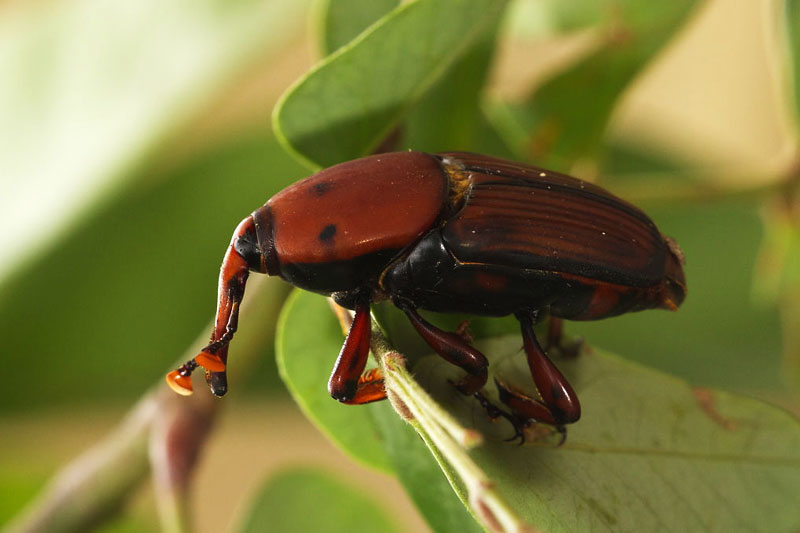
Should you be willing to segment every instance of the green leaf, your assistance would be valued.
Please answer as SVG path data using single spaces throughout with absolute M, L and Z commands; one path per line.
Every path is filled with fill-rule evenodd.
M 3 353 L 13 354 L 14 379 L 4 385 L 7 397 L 0 405 L 0 411 L 79 401 L 134 397 L 164 372 L 208 324 L 214 312 L 220 262 L 235 225 L 276 192 L 305 173 L 266 131 L 247 133 L 210 148 L 202 154 L 168 170 L 148 174 L 152 181 L 95 213 L 57 243 L 44 260 L 34 263 L 0 290 L 0 320 L 4 330 L 17 333 L 5 336 Z M 260 329 L 269 340 L 278 312 L 267 318 Z M 279 286 L 274 292 L 277 304 L 286 294 Z M 278 382 L 273 368 L 272 383 Z
M 796 505 L 800 487 L 800 424 L 790 414 L 755 400 L 709 389 L 692 388 L 682 381 L 597 350 L 591 350 L 574 359 L 556 361 L 580 396 L 583 412 L 581 421 L 569 427 L 566 444 L 555 448 L 550 438 L 518 447 L 502 441 L 513 433 L 507 422 L 489 423 L 480 405 L 459 395 L 444 380 L 459 377 L 459 371 L 435 356 L 424 360 L 413 369 L 416 376 L 448 410 L 457 414 L 463 424 L 480 427 L 488 442 L 470 453 L 509 504 L 532 525 L 548 532 L 590 530 L 639 531 L 705 531 L 709 530 L 790 531 L 800 526 L 800 508 Z M 480 341 L 476 345 L 492 359 L 494 374 L 533 395 L 531 379 L 520 348 L 521 340 L 517 335 Z
M 790 86 L 790 109 L 794 116 L 795 128 L 800 127 L 800 91 L 800 1 L 794 0 L 785 0 L 782 13 L 777 17 L 781 27 L 779 31 L 781 35 L 786 30 L 785 49 L 786 71 L 789 75 L 787 81 Z
M 374 418 L 385 441 L 386 450 L 395 469 L 396 475 L 405 488 L 420 512 L 434 531 L 439 532 L 479 533 L 483 531 L 455 492 L 427 447 L 412 428 L 386 405 L 383 414 Z
M 800 291 L 800 219 L 781 197 L 762 208 L 762 219 L 764 230 L 763 240 L 755 271 L 754 282 L 754 292 L 757 298 L 765 302 L 774 303 L 780 300 L 782 295 L 788 293 L 794 295 Z
M 438 152 L 450 150 L 479 150 L 476 146 L 481 126 L 483 88 L 487 78 L 495 50 L 495 43 L 501 12 L 496 12 L 491 26 L 483 35 L 445 74 L 427 93 L 415 107 L 404 124 L 403 146 L 411 149 L 432 152 Z
M 65 236 L 91 210 L 121 190 L 133 176 L 130 171 L 214 97 L 224 83 L 238 73 L 244 62 L 268 53 L 288 37 L 306 3 L 292 0 L 270 1 L 181 0 L 170 2 L 148 0 L 126 3 L 113 0 L 82 0 L 52 4 L 22 3 L 4 11 L 0 20 L 0 78 L 6 81 L 0 85 L 0 175 L 3 187 L 0 227 L 26 229 L 0 233 L 0 281 Z
M 397 521 L 390 516 L 377 499 L 331 474 L 308 468 L 298 468 L 279 473 L 268 480 L 261 488 L 253 501 L 242 526 L 237 530 L 243 533 L 255 533 L 267 531 L 277 533 L 289 533 L 298 532 L 351 533 L 359 531 L 371 531 L 393 533 L 401 531 Z
M 368 154 L 457 59 L 485 34 L 506 2 L 496 0 L 416 0 L 403 5 L 348 45 L 327 58 L 284 94 L 273 115 L 275 131 L 287 148 L 314 166 L 326 166 Z
M 502 441 L 513 433 L 509 425 L 502 421 L 492 424 L 476 401 L 459 395 L 447 381 L 459 378 L 462 371 L 434 356 L 421 359 L 411 371 L 465 427 L 476 427 L 486 436 L 486 443 L 470 454 L 511 507 L 533 525 L 547 531 L 570 531 L 586 529 L 638 530 L 790 530 L 800 524 L 800 510 L 793 503 L 800 490 L 800 425 L 787 413 L 754 400 L 725 393 L 691 387 L 677 379 L 597 350 L 589 350 L 576 359 L 555 360 L 581 396 L 583 419 L 570 427 L 566 444 L 556 449 L 552 438 L 536 441 L 520 448 Z M 431 481 L 431 459 L 421 460 L 422 446 L 414 446 L 405 426 L 373 407 L 387 450 L 409 492 L 437 530 L 448 531 L 447 520 L 461 521 L 466 515 L 450 502 L 447 517 L 430 518 L 432 502 L 444 487 Z M 533 393 L 530 375 L 521 352 L 518 334 L 476 341 L 477 347 L 490 357 L 494 373 L 517 388 Z M 303 295 L 309 301 L 282 322 L 282 335 L 299 326 L 298 337 L 328 337 L 317 318 L 329 322 L 333 331 L 338 327 L 320 297 Z M 329 338 L 327 352 L 336 351 L 342 336 Z M 326 375 L 318 371 L 316 388 L 323 389 Z M 454 481 L 464 500 L 468 499 L 458 481 Z M 326 431 L 345 431 L 340 425 Z M 356 432 L 354 421 L 346 431 Z M 314 324 L 305 331 L 304 323 Z
M 763 207 L 761 211 L 764 234 L 753 278 L 753 293 L 758 302 L 778 307 L 781 314 L 783 359 L 782 364 L 782 376 L 786 384 L 800 392 L 800 332 L 796 326 L 800 317 L 800 219 L 795 208 L 787 203 L 785 197 L 780 197 Z
M 351 41 L 371 25 L 399 5 L 399 0 L 371 0 L 367 2 L 360 0 L 322 0 L 319 7 L 320 48 L 323 58 Z
M 347 406 L 334 401 L 327 392 L 327 383 L 332 365 L 344 339 L 344 335 L 326 300 L 320 296 L 298 290 L 293 293 L 283 310 L 278 330 L 277 353 L 279 368 L 288 388 L 307 416 L 342 449 L 358 460 L 383 471 L 396 473 L 425 518 L 436 531 L 481 531 L 454 493 L 429 451 L 410 426 L 400 419 L 387 402 L 383 402 L 360 406 Z
M 386 472 L 391 472 L 391 467 L 376 428 L 372 425 L 371 411 L 380 409 L 380 405 L 351 406 L 339 403 L 330 397 L 327 388 L 328 379 L 344 340 L 344 335 L 325 298 L 305 291 L 295 290 L 286 303 L 280 317 L 277 334 L 276 353 L 280 374 L 292 395 L 310 420 L 337 445 L 356 459 L 367 465 Z
M 616 102 L 635 77 L 684 23 L 695 4 L 694 0 L 654 3 L 643 0 L 632 0 L 610 3 L 586 0 L 578 2 L 553 2 L 550 15 L 558 26 L 572 30 L 592 25 L 592 41 L 586 54 L 574 64 L 533 90 L 525 101 L 518 104 L 506 102 L 495 104 L 491 115 L 500 132 L 521 158 L 535 160 L 539 165 L 566 170 L 578 159 L 597 156 L 601 140 Z

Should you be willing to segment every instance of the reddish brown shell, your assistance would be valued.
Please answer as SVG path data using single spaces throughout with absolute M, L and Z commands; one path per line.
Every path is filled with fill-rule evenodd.
M 590 279 L 635 287 L 646 287 L 661 283 L 664 277 L 668 245 L 652 221 L 639 209 L 594 185 L 568 176 L 539 168 L 474 154 L 448 153 L 443 155 L 448 168 L 464 174 L 471 183 L 465 206 L 442 230 L 444 241 L 460 262 L 490 264 L 524 269 L 571 274 Z
M 400 250 L 408 246 L 434 225 L 447 199 L 447 178 L 438 160 L 430 155 L 419 152 L 399 152 L 372 156 L 340 164 L 322 171 L 289 187 L 272 198 L 268 203 L 273 216 L 275 248 L 282 264 L 312 264 L 340 262 L 365 257 L 388 250 Z

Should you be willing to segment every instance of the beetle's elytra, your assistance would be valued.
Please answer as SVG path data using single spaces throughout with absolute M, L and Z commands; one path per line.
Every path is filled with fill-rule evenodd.
M 457 152 L 432 154 L 411 151 L 376 155 L 340 164 L 322 171 L 281 191 L 237 226 L 221 267 L 216 325 L 209 345 L 196 357 L 168 375 L 167 381 L 178 393 L 191 394 L 191 371 L 202 365 L 213 394 L 225 395 L 227 347 L 236 329 L 239 308 L 249 271 L 276 275 L 301 288 L 328 295 L 356 313 L 328 386 L 333 398 L 352 405 L 386 398 L 381 376 L 374 372 L 362 377 L 369 351 L 370 303 L 387 298 L 406 313 L 414 327 L 435 352 L 467 372 L 457 386 L 465 394 L 476 395 L 494 416 L 499 410 L 487 402 L 481 391 L 487 380 L 488 360 L 461 336 L 438 329 L 420 316 L 417 309 L 491 316 L 515 315 L 520 322 L 526 355 L 540 398 L 533 398 L 499 383 L 500 399 L 509 407 L 515 427 L 536 421 L 562 427 L 579 419 L 580 407 L 575 391 L 547 356 L 534 334 L 533 323 L 547 314 L 553 319 L 548 346 L 559 341 L 560 319 L 592 320 L 650 308 L 677 309 L 687 294 L 682 253 L 674 241 L 663 236 L 644 212 L 593 184 L 536 167 L 475 154 Z

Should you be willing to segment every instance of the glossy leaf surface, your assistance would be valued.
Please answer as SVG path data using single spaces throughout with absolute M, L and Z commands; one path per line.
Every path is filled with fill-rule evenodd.
M 492 113 L 509 143 L 516 149 L 519 156 L 555 170 L 567 170 L 578 158 L 598 156 L 602 137 L 616 102 L 633 79 L 685 22 L 695 4 L 695 0 L 682 0 L 656 4 L 641 0 L 629 0 L 622 2 L 604 2 L 584 1 L 572 3 L 548 2 L 548 17 L 554 27 L 562 30 L 591 32 L 591 43 L 581 58 L 539 86 L 533 88 L 523 103 L 499 103 Z
M 0 177 L 3 184 L 0 214 L 0 227 L 24 227 L 26 231 L 4 231 L 0 236 L 0 284 L 12 272 L 62 239 L 84 216 L 124 188 L 136 175 L 130 171 L 198 113 L 244 63 L 284 42 L 307 2 L 247 0 L 232 3 L 216 0 L 160 2 L 156 0 L 122 3 L 115 0 L 85 1 L 49 5 L 22 3 L 3 11 L 0 21 L 0 77 L 6 81 L 0 85 Z
M 387 401 L 361 406 L 347 406 L 334 401 L 327 393 L 327 382 L 332 365 L 344 339 L 341 329 L 333 315 L 325 298 L 300 290 L 293 293 L 283 310 L 279 327 L 277 353 L 281 375 L 295 399 L 310 419 L 343 450 L 361 462 L 384 471 L 393 471 L 404 485 L 422 514 L 434 530 L 443 532 L 452 531 L 477 532 L 481 530 L 451 488 L 425 444 L 408 424 L 399 418 Z
M 796 0 L 784 0 L 783 10 L 776 9 L 777 14 L 776 19 L 777 24 L 781 26 L 778 30 L 781 36 L 786 29 L 785 53 L 788 57 L 783 58 L 788 63 L 785 73 L 789 76 L 787 81 L 791 90 L 789 106 L 794 113 L 795 129 L 800 127 L 800 92 L 800 3 Z
M 0 292 L 0 318 L 4 332 L 15 331 L 5 341 L 5 354 L 15 354 L 15 379 L 4 385 L 8 397 L 0 406 L 0 411 L 23 407 L 30 409 L 69 397 L 87 401 L 131 396 L 151 384 L 206 327 L 214 311 L 216 283 L 224 248 L 236 224 L 273 194 L 305 173 L 266 132 L 253 132 L 225 143 L 166 171 L 150 173 L 153 183 L 119 199 L 78 226 L 76 231 L 59 241 L 45 260 L 33 264 Z M 276 314 L 262 325 L 265 334 L 274 328 Z M 285 289 L 273 292 L 276 302 L 284 297 Z M 214 210 L 202 208 L 218 202 Z
M 372 24 L 398 6 L 399 0 L 371 0 L 367 2 L 360 0 L 322 0 L 318 8 L 318 21 L 320 33 L 319 44 L 322 57 L 330 54 L 351 41 Z
M 692 388 L 678 379 L 650 370 L 595 349 L 573 360 L 555 359 L 577 390 L 583 406 L 582 420 L 570 427 L 566 445 L 556 449 L 549 438 L 518 447 L 502 441 L 512 432 L 506 422 L 490 423 L 479 404 L 456 393 L 446 379 L 456 379 L 461 372 L 437 357 L 424 358 L 412 368 L 415 375 L 449 411 L 456 413 L 465 427 L 478 427 L 488 442 L 472 452 L 472 456 L 518 513 L 535 526 L 547 531 L 573 531 L 577 529 L 650 530 L 658 529 L 681 530 L 730 529 L 785 530 L 800 525 L 800 513 L 794 503 L 800 490 L 800 425 L 789 414 L 754 400 L 708 389 Z M 517 334 L 478 341 L 477 346 L 490 357 L 496 375 L 518 387 L 530 390 L 530 382 Z M 282 328 L 299 328 L 304 321 L 338 327 L 321 297 L 296 295 L 292 310 L 283 317 Z M 331 337 L 327 352 L 336 352 L 340 341 Z M 317 371 L 317 387 L 324 389 L 325 374 Z M 354 432 L 353 424 L 336 431 Z M 412 495 L 414 480 L 405 480 Z
M 453 63 L 487 31 L 506 2 L 493 0 L 417 0 L 402 5 L 345 48 L 327 58 L 303 78 L 285 94 L 274 113 L 275 132 L 288 148 L 313 166 L 324 167 L 368 154 Z
M 368 494 L 337 476 L 309 468 L 298 468 L 281 472 L 268 479 L 255 496 L 239 533 L 257 533 L 267 531 L 278 533 L 305 533 L 313 531 L 329 533 L 351 533 L 355 531 L 377 531 L 389 533 L 397 533 L 401 530 L 398 524 L 383 508 L 377 494 Z
M 280 374 L 291 393 L 304 412 L 331 440 L 357 460 L 383 471 L 391 471 L 391 467 L 378 434 L 371 421 L 371 412 L 382 407 L 375 404 L 360 406 L 348 406 L 335 401 L 328 392 L 327 382 L 345 337 L 325 298 L 295 289 L 287 302 L 280 316 L 276 345 L 276 353 Z

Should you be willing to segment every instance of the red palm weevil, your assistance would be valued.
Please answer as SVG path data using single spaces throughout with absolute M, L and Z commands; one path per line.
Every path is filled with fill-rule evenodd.
M 329 382 L 330 396 L 346 404 L 360 404 L 385 399 L 382 377 L 374 371 L 363 375 L 369 352 L 371 302 L 388 299 L 406 314 L 416 330 L 435 352 L 467 373 L 456 385 L 463 394 L 476 396 L 494 417 L 501 411 L 487 402 L 481 391 L 488 379 L 488 359 L 459 335 L 438 329 L 418 314 L 418 309 L 489 316 L 515 315 L 520 323 L 526 356 L 538 395 L 537 399 L 497 382 L 501 401 L 508 406 L 516 429 L 534 421 L 555 425 L 563 434 L 563 426 L 580 419 L 580 403 L 570 384 L 549 359 L 534 333 L 533 325 L 548 314 L 554 320 L 593 320 L 651 308 L 676 310 L 687 295 L 682 252 L 673 240 L 664 236 L 642 211 L 593 184 L 548 170 L 486 156 L 458 152 L 431 154 L 410 151 L 376 155 L 332 166 L 283 190 L 238 224 L 221 266 L 216 321 L 210 343 L 195 357 L 167 376 L 168 385 L 181 394 L 191 394 L 191 371 L 203 366 L 212 392 L 219 397 L 227 392 L 226 366 L 228 345 L 236 332 L 239 307 L 250 271 L 280 276 L 297 287 L 332 296 L 337 303 L 356 312 Z

